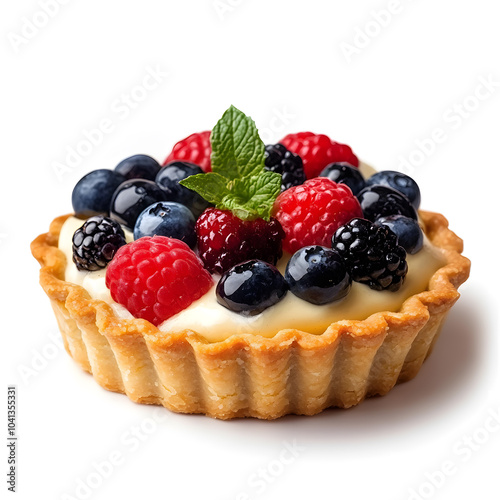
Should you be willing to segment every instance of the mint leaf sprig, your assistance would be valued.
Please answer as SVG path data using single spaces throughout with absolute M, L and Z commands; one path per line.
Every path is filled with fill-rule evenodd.
M 272 208 L 275 200 L 281 190 L 281 175 L 264 169 L 265 147 L 258 134 L 257 129 L 253 120 L 232 105 L 217 123 L 211 133 L 211 141 L 212 153 L 211 158 L 212 172 L 191 176 L 181 181 L 180 184 L 196 192 L 219 209 L 229 210 L 242 220 L 250 220 L 260 218 L 269 221 Z

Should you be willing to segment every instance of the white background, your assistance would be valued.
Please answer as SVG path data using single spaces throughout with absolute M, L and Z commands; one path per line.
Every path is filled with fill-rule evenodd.
M 499 4 L 493 0 L 455 1 L 408 0 L 308 1 L 221 0 L 177 1 L 47 1 L 44 15 L 43 1 L 3 2 L 0 13 L 2 76 L 0 80 L 1 157 L 2 383 L 18 385 L 18 499 L 111 498 L 301 499 L 306 498 L 439 499 L 498 498 L 499 423 L 491 416 L 500 412 L 498 389 L 497 258 L 494 244 L 498 197 L 496 178 L 500 124 Z M 401 169 L 405 158 L 423 192 L 422 208 L 443 212 L 465 243 L 465 254 L 473 260 L 472 273 L 432 355 L 416 379 L 398 387 L 384 398 L 372 399 L 349 411 L 330 410 L 314 417 L 288 417 L 272 422 L 245 420 L 223 422 L 200 416 L 186 416 L 132 403 L 125 396 L 105 392 L 60 349 L 55 321 L 47 300 L 37 283 L 38 265 L 29 253 L 29 242 L 46 229 L 55 216 L 71 211 L 70 196 L 74 183 L 89 170 L 113 167 L 128 154 L 147 153 L 162 161 L 176 141 L 193 132 L 211 128 L 231 103 L 253 117 L 267 141 L 276 141 L 289 132 L 311 130 L 350 144 L 359 156 L 379 169 Z M 54 168 L 104 120 L 109 129 L 79 163 L 62 173 Z M 154 89 L 138 88 L 153 69 L 159 81 Z M 26 366 L 35 371 L 29 377 L 20 373 Z M 114 459 L 113 471 L 102 463 Z M 6 447 L 0 458 L 6 464 Z

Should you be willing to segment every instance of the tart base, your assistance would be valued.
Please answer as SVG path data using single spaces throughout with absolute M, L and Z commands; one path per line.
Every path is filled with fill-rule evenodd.
M 317 335 L 291 329 L 279 331 L 272 339 L 256 335 L 236 333 L 224 341 L 211 343 L 193 331 L 165 333 L 143 319 L 124 320 L 117 317 L 109 305 L 102 301 L 92 299 L 83 287 L 64 281 L 66 258 L 58 248 L 59 231 L 68 216 L 57 217 L 52 223 L 49 232 L 36 238 L 31 245 L 32 253 L 41 265 L 40 283 L 50 300 L 68 353 L 107 390 L 124 393 L 134 402 L 162 405 L 174 412 L 204 414 L 221 419 L 244 417 L 273 419 L 289 414 L 313 415 L 329 407 L 350 408 L 370 396 L 387 394 L 396 384 L 413 378 L 431 352 L 448 312 L 459 297 L 458 288 L 469 276 L 470 261 L 461 255 L 463 242 L 449 229 L 447 220 L 440 214 L 421 211 L 420 216 L 429 240 L 444 251 L 446 262 L 431 278 L 428 289 L 407 299 L 398 312 L 379 312 L 362 321 L 345 320 L 331 324 L 324 333 Z

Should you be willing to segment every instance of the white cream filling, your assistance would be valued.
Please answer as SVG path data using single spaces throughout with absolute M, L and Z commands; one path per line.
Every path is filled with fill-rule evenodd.
M 202 297 L 180 312 L 159 325 L 159 329 L 164 332 L 180 332 L 185 330 L 197 332 L 211 342 L 221 341 L 234 334 L 248 333 L 271 337 L 282 329 L 296 329 L 319 335 L 334 321 L 354 319 L 361 320 L 376 312 L 383 311 L 398 311 L 405 300 L 412 295 L 426 290 L 432 274 L 444 264 L 445 260 L 441 250 L 435 247 L 425 238 L 424 248 L 416 254 L 407 256 L 409 270 L 403 285 L 398 292 L 374 291 L 367 286 L 354 282 L 348 295 L 340 301 L 320 306 L 311 304 L 297 297 L 290 292 L 277 304 L 253 317 L 244 316 L 226 309 L 216 301 L 215 285 Z M 108 303 L 120 318 L 129 319 L 133 317 L 123 306 L 114 302 L 105 284 L 105 270 L 90 272 L 78 271 L 72 261 L 72 235 L 84 222 L 71 216 L 62 227 L 59 240 L 59 247 L 67 257 L 66 280 L 84 287 L 92 298 L 102 300 Z M 283 273 L 288 258 L 284 256 L 278 266 Z M 127 243 L 133 240 L 133 235 L 126 230 Z
M 316 334 L 322 333 L 331 323 L 341 320 L 361 320 L 376 312 L 383 311 L 398 311 L 407 298 L 426 289 L 433 273 L 446 262 L 441 250 L 435 247 L 425 237 L 424 248 L 416 254 L 407 256 L 408 272 L 404 284 L 398 292 L 374 291 L 367 286 L 354 282 L 348 295 L 340 301 L 320 306 L 311 304 L 297 297 L 290 292 L 277 304 L 255 316 L 249 317 L 230 311 L 216 302 L 215 285 L 202 297 L 193 303 L 187 308 L 160 324 L 159 329 L 166 333 L 179 332 L 187 330 L 197 332 L 211 342 L 221 341 L 234 334 L 248 333 L 271 337 L 282 329 L 297 329 Z M 59 247 L 67 258 L 65 279 L 86 289 L 92 298 L 102 300 L 110 305 L 117 316 L 123 319 L 130 319 L 134 316 L 124 307 L 113 300 L 105 283 L 106 270 L 90 272 L 78 271 L 72 260 L 72 238 L 74 233 L 85 221 L 70 216 L 61 229 L 59 240 Z M 366 179 L 377 171 L 370 166 L 361 162 L 359 169 Z M 283 274 L 289 256 L 284 256 L 277 265 Z M 124 228 L 127 242 L 133 241 L 133 234 Z

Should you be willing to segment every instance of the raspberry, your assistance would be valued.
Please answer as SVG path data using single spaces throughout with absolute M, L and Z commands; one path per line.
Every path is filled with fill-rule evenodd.
M 315 134 L 311 132 L 302 132 L 294 134 L 289 134 L 280 141 L 287 149 L 297 154 L 302 158 L 304 169 L 307 179 L 317 177 L 326 166 L 334 162 L 347 162 L 356 167 L 359 167 L 359 160 L 348 145 L 341 144 L 331 140 L 328 136 L 320 134 Z
M 306 181 L 304 184 L 289 189 L 281 193 L 276 200 L 273 209 L 273 213 L 284 229 L 286 236 L 283 242 L 283 249 L 292 254 L 299 249 L 306 246 L 317 245 L 330 247 L 332 236 L 339 227 L 355 217 L 362 217 L 363 215 L 359 202 L 348 187 L 344 184 L 337 184 L 327 178 L 320 177 Z
M 211 172 L 211 154 L 210 131 L 203 131 L 205 132 L 195 133 L 176 143 L 171 152 L 164 161 L 163 165 L 175 160 L 179 160 L 191 162 L 201 167 L 204 172 Z
M 398 244 L 398 239 L 395 233 L 385 226 L 378 226 L 365 219 L 359 218 L 354 218 L 336 231 L 332 241 L 333 249 L 339 253 L 348 267 L 353 280 L 367 285 L 371 288 L 379 291 L 386 290 L 394 292 L 400 289 L 408 270 L 406 259 L 406 253 L 403 247 Z
M 243 221 L 228 211 L 209 207 L 198 219 L 196 228 L 199 254 L 209 272 L 221 274 L 237 264 L 250 259 L 258 259 L 275 265 L 282 254 L 282 240 L 285 234 L 279 222 L 272 218 L 268 223 L 262 219 L 250 221 Z
M 110 290 L 113 299 L 127 308 L 128 311 L 136 317 L 145 319 L 157 326 L 173 315 L 183 310 L 209 290 L 213 283 L 211 276 L 204 268 L 195 253 L 182 241 L 161 236 L 141 238 L 120 248 L 109 265 L 106 274 L 106 285 Z

